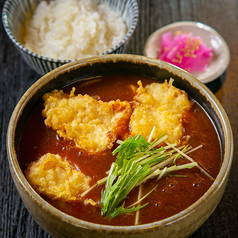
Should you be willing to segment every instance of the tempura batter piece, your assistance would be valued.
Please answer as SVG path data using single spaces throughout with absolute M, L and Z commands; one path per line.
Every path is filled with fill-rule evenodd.
M 173 81 L 172 78 L 168 84 L 166 80 L 164 84 L 154 83 L 149 85 L 144 88 L 142 85 L 141 81 L 138 82 L 139 86 L 137 90 L 137 94 L 134 98 L 135 102 L 135 109 L 131 117 L 130 123 L 132 136 L 139 134 L 143 135 L 147 140 L 154 126 L 155 126 L 155 130 L 153 136 L 153 140 L 164 133 L 168 135 L 167 141 L 171 143 L 178 142 L 182 136 L 182 116 L 185 111 L 191 107 L 191 102 L 190 102 L 186 93 L 177 88 L 172 85 Z
M 61 136 L 75 141 L 77 147 L 92 152 L 104 151 L 107 148 L 111 148 L 118 137 L 123 130 L 121 130 L 128 122 L 132 112 L 132 109 L 129 102 L 122 102 L 119 100 L 107 102 L 98 101 L 87 95 L 74 95 L 74 87 L 69 96 L 62 91 L 55 90 L 51 93 L 48 93 L 43 96 L 45 109 L 43 111 L 43 116 L 46 117 L 45 122 L 46 125 L 53 128 Z
M 76 168 L 70 165 L 67 161 L 62 159 L 61 156 L 49 153 L 43 155 L 39 160 L 30 164 L 28 168 L 26 173 L 26 177 L 31 185 L 36 191 L 38 193 L 46 196 L 53 199 L 76 200 L 80 192 L 85 191 L 89 186 L 90 178 L 85 176 L 81 171 L 76 170 Z

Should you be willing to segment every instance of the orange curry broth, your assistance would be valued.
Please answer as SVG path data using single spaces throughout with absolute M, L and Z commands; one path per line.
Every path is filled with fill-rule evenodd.
M 56 153 L 60 155 L 85 174 L 92 178 L 91 185 L 105 176 L 115 158 L 111 154 L 112 150 L 108 150 L 97 154 L 89 154 L 75 147 L 74 142 L 59 137 L 53 129 L 49 128 L 44 125 L 44 119 L 41 115 L 43 107 L 43 103 L 35 109 L 25 127 L 22 136 L 19 151 L 19 159 L 22 170 L 25 171 L 28 164 L 37 159 L 46 153 Z M 186 175 L 186 177 L 167 176 L 158 181 L 151 179 L 143 185 L 143 195 L 159 183 L 158 187 L 143 201 L 143 204 L 149 202 L 147 206 L 140 210 L 140 215 L 139 224 L 144 224 L 160 220 L 168 217 L 180 212 L 198 200 L 208 189 L 214 182 L 196 168 L 173 172 L 177 175 Z M 184 116 L 183 120 L 184 132 L 184 136 L 191 135 L 190 144 L 194 147 L 203 144 L 202 148 L 190 154 L 192 158 L 214 177 L 216 177 L 219 171 L 221 163 L 221 153 L 219 139 L 216 131 L 211 121 L 204 111 L 198 104 L 194 102 L 192 108 Z M 108 101 L 117 99 L 131 101 L 134 95 L 132 88 L 137 86 L 137 81 L 142 80 L 144 86 L 149 83 L 155 82 L 154 80 L 135 76 L 114 76 L 109 81 L 107 76 L 86 82 L 74 84 L 76 88 L 76 93 L 84 94 L 88 94 L 104 101 Z M 95 223 L 121 226 L 126 225 L 134 225 L 135 219 L 135 213 L 125 214 L 109 220 L 101 217 L 101 209 L 88 204 L 86 206 L 82 200 L 65 202 L 61 200 L 54 200 L 44 197 L 44 199 L 57 208 L 62 211 L 77 218 Z M 95 201 L 99 201 L 101 196 L 101 191 L 105 185 L 101 185 L 90 192 L 84 197 L 91 198 Z M 136 200 L 138 193 L 138 188 L 134 188 L 126 200 L 126 204 L 130 204 Z M 128 132 L 128 125 L 120 128 Z M 184 160 L 178 159 L 177 163 L 184 163 Z M 65 91 L 69 92 L 71 88 L 68 87 Z M 128 85 L 134 85 L 133 87 Z

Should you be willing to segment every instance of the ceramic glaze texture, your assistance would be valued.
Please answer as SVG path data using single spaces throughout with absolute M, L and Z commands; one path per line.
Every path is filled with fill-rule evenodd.
M 2 16 L 3 25 L 7 34 L 28 65 L 32 67 L 35 71 L 42 75 L 49 72 L 54 69 L 64 64 L 75 60 L 76 59 L 66 60 L 54 59 L 37 54 L 25 48 L 20 42 L 21 29 L 26 19 L 30 15 L 32 15 L 37 5 L 41 1 L 37 0 L 30 1 L 28 0 L 6 0 L 3 7 Z M 116 45 L 110 49 L 102 53 L 102 55 L 107 54 L 118 54 L 124 52 L 129 41 L 136 27 L 138 19 L 138 5 L 136 0 L 117 1 L 105 0 L 99 0 L 98 2 L 108 5 L 110 9 L 119 13 L 125 22 L 127 26 L 127 32 L 125 37 Z
M 213 94 L 201 83 L 188 73 L 178 68 L 164 62 L 141 56 L 129 55 L 104 55 L 76 61 L 62 66 L 40 78 L 23 96 L 17 105 L 12 115 L 9 125 L 7 139 L 7 145 L 10 168 L 14 182 L 25 205 L 34 219 L 50 234 L 56 237 L 88 237 L 86 238 L 133 237 L 149 238 L 158 237 L 187 237 L 202 225 L 214 210 L 222 197 L 228 178 L 233 156 L 233 139 L 232 132 L 228 118 L 223 108 Z M 83 221 L 67 215 L 56 209 L 45 201 L 31 188 L 19 166 L 18 159 L 18 148 L 22 129 L 33 108 L 39 103 L 43 94 L 57 88 L 82 80 L 102 75 L 119 74 L 119 73 L 141 75 L 155 78 L 159 81 L 172 77 L 176 86 L 181 89 L 186 91 L 189 95 L 202 105 L 214 123 L 221 141 L 223 162 L 220 171 L 213 184 L 205 194 L 195 203 L 183 211 L 166 219 L 156 222 L 143 225 L 122 227 L 101 225 Z

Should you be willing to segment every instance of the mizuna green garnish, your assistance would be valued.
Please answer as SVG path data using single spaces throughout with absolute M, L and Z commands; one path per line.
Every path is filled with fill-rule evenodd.
M 117 141 L 120 145 L 111 153 L 114 155 L 118 155 L 116 161 L 112 164 L 107 177 L 100 180 L 93 186 L 80 195 L 84 196 L 95 187 L 106 182 L 105 189 L 101 191 L 101 197 L 100 206 L 102 207 L 101 214 L 108 218 L 112 218 L 120 214 L 137 211 L 148 204 L 139 205 L 157 186 L 155 186 L 152 190 L 142 197 L 135 203 L 125 207 L 125 200 L 132 189 L 140 185 L 152 177 L 157 177 L 158 180 L 170 172 L 177 171 L 183 169 L 189 169 L 196 166 L 203 172 L 205 171 L 187 155 L 189 153 L 201 147 L 193 149 L 191 147 L 187 146 L 176 147 L 176 144 L 170 144 L 166 143 L 167 136 L 163 135 L 152 142 L 147 141 L 141 134 L 127 139 L 124 141 Z M 182 165 L 176 165 L 176 158 L 181 157 L 190 160 L 190 163 Z M 156 147 L 163 142 L 167 146 Z M 212 177 L 206 172 L 206 176 Z
M 150 173 L 150 168 L 148 165 L 144 166 L 141 166 L 136 163 L 129 160 L 123 159 L 120 176 L 118 171 L 119 167 L 117 163 L 113 163 L 109 172 L 108 179 L 106 185 L 106 189 L 101 191 L 101 197 L 102 215 L 111 218 L 123 213 L 133 212 L 143 207 L 148 204 L 140 206 L 129 208 L 125 208 L 125 202 L 120 206 L 117 205 L 126 198 L 128 194 L 137 184 L 142 179 Z

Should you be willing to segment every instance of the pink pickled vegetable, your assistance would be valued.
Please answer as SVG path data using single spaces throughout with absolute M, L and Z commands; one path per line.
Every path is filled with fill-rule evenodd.
M 158 53 L 158 59 L 160 59 L 184 69 L 189 72 L 199 71 L 203 72 L 206 71 L 210 60 L 213 56 L 212 49 L 205 44 L 200 37 L 195 37 L 190 33 L 183 33 L 185 34 L 177 33 L 172 40 L 172 34 L 173 33 L 169 32 L 162 35 L 162 41 L 161 48 Z

